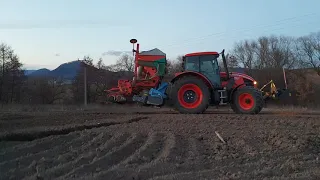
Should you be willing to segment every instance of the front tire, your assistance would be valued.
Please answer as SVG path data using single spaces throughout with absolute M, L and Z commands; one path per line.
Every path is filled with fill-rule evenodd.
M 235 113 L 242 114 L 257 114 L 262 110 L 264 103 L 263 97 L 261 91 L 253 87 L 251 87 L 245 86 L 245 87 L 237 89 L 233 97 L 233 102 L 231 105 L 231 107 Z
M 210 100 L 210 92 L 208 87 L 202 79 L 198 77 L 192 76 L 187 76 L 181 78 L 174 82 L 174 83 L 171 90 L 171 97 L 174 108 L 181 113 L 188 114 L 199 114 L 204 112 L 208 108 Z

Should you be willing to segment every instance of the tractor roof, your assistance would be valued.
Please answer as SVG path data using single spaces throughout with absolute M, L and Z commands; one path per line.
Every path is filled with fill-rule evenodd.
M 217 52 L 196 52 L 194 53 L 190 53 L 185 55 L 186 57 L 193 56 L 209 55 L 219 55 L 219 53 Z
M 138 54 L 142 55 L 151 55 L 162 56 L 166 56 L 166 54 L 157 48 L 154 48 L 154 49 L 147 51 L 143 51 Z

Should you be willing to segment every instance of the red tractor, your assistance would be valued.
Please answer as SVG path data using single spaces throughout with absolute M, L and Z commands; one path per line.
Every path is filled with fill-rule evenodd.
M 158 49 L 154 49 L 150 51 L 139 52 L 139 43 L 135 51 L 133 47 L 135 54 L 135 71 L 133 80 L 119 80 L 117 88 L 113 88 L 107 91 L 109 100 L 115 102 L 124 102 L 130 99 L 135 102 L 139 102 L 143 104 L 147 104 L 161 106 L 168 102 L 172 105 L 181 113 L 202 113 L 207 109 L 209 105 L 213 105 L 230 104 L 231 108 L 237 113 L 246 114 L 258 114 L 262 109 L 264 101 L 262 93 L 256 86 L 256 81 L 251 77 L 245 74 L 232 72 L 229 73 L 225 56 L 224 49 L 221 53 L 215 52 L 201 52 L 186 54 L 183 58 L 183 71 L 175 74 L 175 77 L 168 83 L 161 81 L 166 73 L 166 55 Z M 220 72 L 220 68 L 217 59 L 221 54 L 224 66 L 226 72 Z M 134 45 L 137 41 L 135 38 L 130 41 Z

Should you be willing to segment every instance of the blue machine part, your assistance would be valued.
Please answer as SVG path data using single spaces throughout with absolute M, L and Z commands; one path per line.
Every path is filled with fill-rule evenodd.
M 149 92 L 149 95 L 152 97 L 159 97 L 159 95 L 162 99 L 167 98 L 166 94 L 165 93 L 168 86 L 168 83 L 164 82 L 162 82 L 157 89 L 151 88 Z

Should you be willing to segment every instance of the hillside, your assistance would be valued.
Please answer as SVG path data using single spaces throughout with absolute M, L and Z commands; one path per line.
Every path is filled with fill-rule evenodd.
M 28 76 L 29 75 L 34 72 L 38 70 L 24 70 L 24 74 Z
M 31 77 L 38 76 L 48 76 L 49 75 L 51 71 L 49 69 L 43 68 L 38 70 L 37 70 L 29 74 L 28 76 L 33 76 Z
M 50 74 L 51 76 L 58 77 L 62 77 L 66 79 L 73 79 L 76 75 L 80 68 L 81 61 L 71 61 L 73 62 L 65 63 L 61 65 L 57 68 L 51 71 Z
M 34 77 L 44 76 L 55 77 L 61 77 L 69 80 L 74 79 L 74 78 L 79 70 L 80 68 L 81 61 L 73 61 L 66 63 L 62 64 L 58 67 L 55 69 L 51 71 L 48 69 L 44 68 L 37 70 L 26 70 L 25 73 L 27 76 Z

